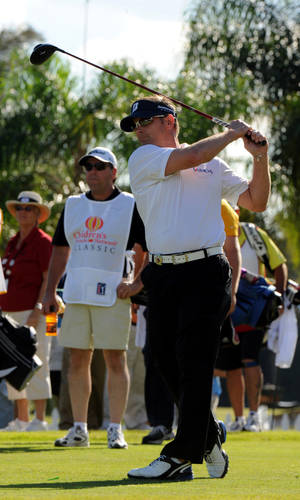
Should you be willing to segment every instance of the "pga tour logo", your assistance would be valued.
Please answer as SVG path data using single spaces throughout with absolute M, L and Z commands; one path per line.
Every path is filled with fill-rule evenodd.
M 106 291 L 106 283 L 102 283 L 98 282 L 97 285 L 96 293 L 97 295 L 101 295 L 104 296 Z

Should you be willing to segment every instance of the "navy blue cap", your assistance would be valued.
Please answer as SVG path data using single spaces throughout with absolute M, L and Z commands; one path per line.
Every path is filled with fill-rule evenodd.
M 154 116 L 171 114 L 176 117 L 176 113 L 174 109 L 170 107 L 166 104 L 160 101 L 153 101 L 142 99 L 134 102 L 131 108 L 131 114 L 121 120 L 120 125 L 121 129 L 126 132 L 131 132 L 135 129 L 135 125 L 134 118 L 142 118 L 146 119 Z

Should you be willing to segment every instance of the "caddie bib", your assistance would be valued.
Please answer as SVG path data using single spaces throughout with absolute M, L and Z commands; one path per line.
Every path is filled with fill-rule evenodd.
M 67 267 L 67 275 L 63 295 L 65 302 L 104 306 L 112 306 L 117 299 L 116 288 L 122 280 L 126 247 L 129 235 L 134 205 L 134 197 L 128 193 L 122 192 L 112 200 L 102 202 L 88 199 L 85 194 L 69 197 L 66 202 L 64 218 L 64 224 L 65 232 L 71 251 Z

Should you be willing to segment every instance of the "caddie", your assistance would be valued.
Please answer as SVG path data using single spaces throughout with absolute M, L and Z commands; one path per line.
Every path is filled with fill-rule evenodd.
M 84 169 L 87 183 L 90 189 L 87 193 L 69 197 L 59 220 L 53 240 L 53 252 L 50 264 L 48 282 L 43 304 L 44 313 L 58 308 L 55 296 L 55 289 L 67 266 L 67 276 L 64 288 L 64 300 L 67 304 L 59 337 L 60 344 L 70 349 L 70 363 L 68 377 L 74 424 L 65 437 L 56 440 L 55 446 L 64 447 L 78 446 L 83 447 L 89 446 L 87 423 L 88 404 L 91 391 L 90 367 L 93 349 L 102 349 L 107 370 L 110 413 L 110 422 L 107 432 L 108 448 L 128 448 L 120 425 L 126 405 L 129 386 L 129 376 L 126 357 L 130 325 L 130 304 L 129 297 L 140 291 L 142 285 L 139 278 L 131 282 L 133 267 L 131 251 L 135 244 L 140 244 L 145 251 L 144 227 L 136 208 L 133 196 L 129 193 L 120 191 L 115 184 L 117 173 L 117 160 L 112 151 L 103 147 L 96 147 L 80 159 L 79 163 Z

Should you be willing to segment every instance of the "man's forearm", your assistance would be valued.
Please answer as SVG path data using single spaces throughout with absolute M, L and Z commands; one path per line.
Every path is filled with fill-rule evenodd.
M 253 163 L 254 167 L 252 180 L 250 181 L 249 186 L 250 195 L 253 205 L 256 209 L 256 211 L 263 211 L 266 207 L 269 199 L 271 187 L 271 181 L 269 169 L 268 156 L 267 152 L 262 154 L 258 154 L 253 157 Z
M 48 278 L 46 292 L 48 294 L 55 294 L 56 289 L 59 281 L 65 271 L 66 265 L 69 257 L 70 251 L 70 247 L 65 247 L 53 246 L 53 249 L 50 261 L 48 274 Z
M 224 247 L 224 251 L 232 269 L 232 293 L 235 294 L 237 293 L 240 278 L 241 266 L 241 255 L 240 248 L 237 236 L 227 236 L 225 242 Z
M 283 293 L 286 289 L 287 285 L 288 274 L 288 270 L 286 265 L 287 264 L 283 263 L 274 270 L 274 274 L 276 289 L 279 293 Z

